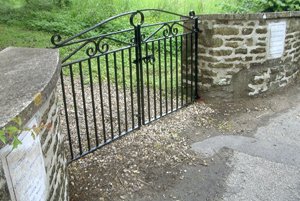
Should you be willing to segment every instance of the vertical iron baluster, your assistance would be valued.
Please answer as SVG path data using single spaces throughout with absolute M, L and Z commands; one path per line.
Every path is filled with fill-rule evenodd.
M 154 41 L 152 41 L 152 54 L 154 58 L 152 66 L 153 66 L 153 89 L 154 105 L 154 117 L 156 120 L 157 115 L 156 106 L 156 87 L 155 72 L 155 56 L 154 45 Z
M 103 132 L 103 137 L 104 143 L 107 141 L 106 136 L 106 131 L 105 124 L 104 113 L 103 98 L 102 85 L 101 74 L 100 61 L 100 57 L 97 57 L 97 63 L 98 75 L 99 91 L 100 98 L 101 104 L 100 102 L 101 106 L 101 116 L 102 120 Z
M 189 36 L 191 36 L 191 63 L 190 61 L 191 69 L 191 78 L 192 80 L 194 75 L 193 62 L 193 33 Z M 190 97 L 191 101 L 192 102 L 194 98 L 193 83 L 193 80 L 190 81 L 191 85 L 191 93 Z
M 141 27 L 142 26 L 139 25 L 135 26 L 135 40 L 134 38 L 135 46 L 135 60 L 136 68 L 137 86 L 137 96 L 138 112 L 137 117 L 138 115 L 138 127 L 141 127 L 142 123 L 142 115 L 143 109 L 141 105 L 141 100 L 143 97 L 143 95 L 141 99 L 141 92 L 142 90 L 139 88 L 141 87 L 140 78 L 142 76 L 140 72 L 141 70 L 141 61 L 140 63 L 141 56 L 140 52 L 141 46 L 141 32 L 140 34 Z
M 132 129 L 136 128 L 135 127 L 134 114 L 134 109 L 133 100 L 134 102 L 133 95 L 133 80 L 132 69 L 132 65 L 131 61 L 132 55 L 131 48 L 128 49 L 129 58 L 129 62 L 130 76 L 130 89 L 131 103 L 131 107 L 132 123 Z
M 128 130 L 128 126 L 127 111 L 127 107 L 126 92 L 125 74 L 124 59 L 124 50 L 121 51 L 121 56 L 122 70 L 123 86 L 124 102 L 125 111 L 124 109 L 125 115 L 124 113 L 125 117 L 124 115 L 125 119 L 125 132 L 129 131 Z
M 195 31 L 194 29 L 195 33 L 195 98 L 197 99 L 199 98 L 198 91 L 198 74 L 199 70 L 198 63 L 198 36 L 199 28 L 198 21 L 198 17 L 197 17 L 193 20 L 195 20 L 195 26 L 194 24 Z
M 188 100 L 188 82 L 187 78 L 188 74 L 188 65 L 189 67 L 188 60 L 188 35 L 185 35 L 185 44 L 186 46 L 185 51 L 186 49 L 185 54 L 185 104 L 187 104 Z
M 151 117 L 150 108 L 150 93 L 149 78 L 149 65 L 147 60 L 146 63 L 146 71 L 147 77 L 146 75 L 147 85 L 147 95 L 148 105 L 147 103 L 148 109 L 148 121 L 149 123 L 151 119 L 150 115 Z M 146 57 L 147 59 L 148 55 L 148 43 L 146 43 L 145 46 L 146 52 L 145 50 Z
M 162 115 L 162 81 L 161 66 L 161 43 L 159 39 L 158 44 L 158 57 L 159 73 L 159 88 L 160 104 L 160 118 Z
M 116 99 L 117 105 L 117 119 L 119 135 L 121 134 L 120 116 L 119 105 L 119 97 L 118 82 L 117 64 L 116 59 L 116 52 L 113 53 L 114 64 L 115 80 Z
M 83 153 L 82 148 L 80 132 L 78 117 L 77 106 L 76 99 L 76 95 L 74 85 L 73 73 L 72 64 L 69 65 L 70 73 L 71 83 L 73 99 L 74 109 L 75 115 L 75 119 L 77 134 L 79 147 L 80 155 Z
M 180 53 L 181 61 L 180 65 L 181 69 L 181 87 L 180 85 L 181 89 L 181 108 L 183 105 L 183 58 L 184 60 L 183 51 L 183 37 L 181 34 L 180 39 L 181 39 L 180 42 Z
M 175 71 L 176 75 L 176 109 L 178 109 L 178 98 L 179 100 L 178 96 L 179 94 L 178 87 L 178 38 L 179 37 L 175 36 L 175 52 L 176 66 L 175 65 L 176 69 L 176 73 Z
M 86 106 L 85 93 L 83 77 L 82 67 L 82 63 L 80 61 L 79 63 L 80 79 L 81 86 L 82 98 L 83 103 L 84 117 L 86 130 L 87 142 L 89 151 L 91 149 L 90 144 L 89 128 L 88 123 L 88 119 Z
M 60 73 L 61 82 L 62 92 L 64 108 L 66 122 L 67 128 L 67 133 L 68 137 L 69 145 L 71 156 L 71 161 L 74 158 L 72 145 L 72 141 L 71 136 L 69 123 L 68 114 L 66 99 L 64 84 L 63 71 L 61 68 L 61 75 Z
M 170 91 L 171 95 L 170 101 L 171 99 L 171 113 L 173 110 L 173 63 L 172 58 L 173 60 L 172 55 L 172 38 L 169 39 L 170 45 L 170 77 L 171 75 L 170 80 L 170 89 L 171 87 Z
M 106 69 L 107 78 L 108 90 L 109 106 L 110 119 L 111 133 L 111 138 L 113 141 L 114 137 L 113 122 L 112 112 L 112 108 L 111 93 L 110 84 L 110 80 L 109 65 L 108 54 L 105 55 Z
M 164 62 L 165 78 L 165 99 L 166 109 L 165 107 L 166 111 L 166 115 L 168 112 L 168 94 L 167 85 L 168 87 L 167 82 L 167 55 L 166 38 L 164 38 Z
M 94 94 L 93 80 L 92 73 L 91 61 L 89 58 L 88 62 L 89 70 L 90 87 L 91 93 L 92 105 L 93 113 L 94 127 L 95 131 L 96 145 L 97 147 L 99 144 L 98 130 L 97 126 L 96 111 L 95 105 Z
M 139 56 L 140 68 L 140 75 L 141 89 L 140 94 L 141 92 L 141 108 L 142 120 L 142 124 L 145 125 L 145 115 L 144 98 L 145 98 L 144 95 L 144 77 L 143 70 L 142 53 L 142 48 L 140 43 L 139 47 L 140 46 Z M 141 39 L 140 37 L 140 42 L 142 42 Z M 141 38 L 141 35 L 140 36 Z

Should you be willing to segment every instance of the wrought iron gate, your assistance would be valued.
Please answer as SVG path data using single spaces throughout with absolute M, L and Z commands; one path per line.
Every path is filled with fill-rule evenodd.
M 175 111 L 193 102 L 197 96 L 197 91 L 198 63 L 197 59 L 198 51 L 198 20 L 194 12 L 190 12 L 189 17 L 157 9 L 146 9 L 122 14 L 110 18 L 74 36 L 64 40 L 57 34 L 51 37 L 51 41 L 55 48 L 60 48 L 63 56 L 62 62 L 61 85 L 65 117 L 62 121 L 63 129 L 67 133 L 71 162 L 111 142 L 140 127 Z M 174 16 L 179 19 L 158 23 L 146 23 L 146 15 L 153 12 L 166 14 Z M 120 24 L 128 24 L 130 28 L 118 30 Z M 108 33 L 102 33 L 101 28 L 105 26 L 106 30 L 110 27 L 112 31 Z M 149 19 L 153 19 L 155 15 L 149 15 Z

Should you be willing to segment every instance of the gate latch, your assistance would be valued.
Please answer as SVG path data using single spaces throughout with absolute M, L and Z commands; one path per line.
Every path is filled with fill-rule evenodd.
M 142 57 L 142 58 L 138 60 L 138 62 L 142 62 L 143 61 L 147 64 L 148 63 L 153 64 L 155 62 L 155 58 L 154 55 L 148 55 L 144 57 Z M 137 60 L 134 60 L 133 63 L 136 64 L 137 64 Z

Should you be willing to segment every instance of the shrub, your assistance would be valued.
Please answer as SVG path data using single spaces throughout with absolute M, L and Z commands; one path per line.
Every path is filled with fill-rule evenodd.
M 226 2 L 222 4 L 224 10 L 228 10 L 229 12 L 238 13 L 242 13 L 263 12 L 270 12 L 291 11 L 299 11 L 300 9 L 300 1 L 298 0 L 237 0 L 234 2 L 230 1 L 230 2 L 226 1 Z
M 289 11 L 295 11 L 300 10 L 300 1 L 298 0 L 261 0 L 260 4 L 263 9 L 262 11 L 264 12 Z

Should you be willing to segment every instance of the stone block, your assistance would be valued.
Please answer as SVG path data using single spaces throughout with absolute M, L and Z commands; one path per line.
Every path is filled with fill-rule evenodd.
M 240 48 L 235 50 L 235 54 L 247 54 L 248 52 L 249 51 L 245 48 Z
M 261 78 L 259 79 L 254 79 L 252 82 L 252 84 L 257 85 L 263 84 L 265 81 L 265 79 Z
M 294 42 L 293 48 L 295 48 L 300 47 L 300 41 L 299 41 L 295 43 Z
M 258 56 L 257 55 L 256 60 L 264 60 L 265 58 L 265 56 Z
M 214 64 L 209 64 L 209 67 L 214 68 L 232 68 L 233 66 L 233 64 L 229 63 L 218 63 Z
M 292 34 L 287 34 L 286 37 L 286 39 L 290 39 L 294 37 L 294 35 Z
M 205 54 L 206 53 L 206 49 L 204 48 L 199 48 L 199 53 Z
M 260 26 L 263 26 L 267 24 L 266 20 L 260 20 L 259 23 Z
M 267 28 L 258 28 L 257 30 L 256 28 L 256 33 L 259 34 L 266 34 L 268 32 Z
M 260 42 L 256 43 L 257 46 L 266 46 L 266 43 Z
M 234 38 L 229 38 L 225 40 L 227 41 L 242 41 L 245 39 L 238 37 L 232 37 Z
M 225 44 L 226 47 L 230 47 L 235 48 L 239 47 L 239 46 L 238 42 L 228 42 Z
M 231 50 L 212 50 L 208 53 L 211 55 L 216 56 L 227 56 L 231 55 L 233 51 Z
M 209 77 L 204 77 L 206 78 L 201 78 L 202 85 L 203 84 L 212 84 L 213 82 L 213 78 Z
M 252 50 L 249 52 L 253 54 L 265 53 L 266 52 L 266 48 L 257 48 Z
M 224 35 L 237 35 L 239 34 L 239 30 L 238 28 L 230 27 L 217 27 L 219 28 L 215 28 L 214 32 L 215 34 Z
M 247 23 L 247 26 L 255 26 L 255 22 L 252 21 L 252 22 Z
M 243 58 L 241 57 L 235 57 L 231 58 L 226 58 L 225 61 L 228 62 L 241 61 L 243 61 Z
M 292 45 L 288 43 L 288 44 L 285 45 L 285 50 L 290 50 L 292 47 Z
M 205 47 L 221 47 L 223 44 L 223 40 L 219 38 L 206 38 L 204 39 L 199 41 L 199 43 L 203 45 Z
M 246 40 L 246 45 L 248 46 L 252 46 L 253 44 L 253 40 L 254 39 L 250 38 Z
M 217 24 L 221 24 L 228 25 L 229 21 L 230 20 L 225 20 L 219 19 L 214 22 Z
M 295 70 L 289 70 L 288 72 L 287 70 L 285 76 L 288 77 L 292 76 L 295 72 L 293 71 Z
M 244 26 L 244 23 L 240 21 L 235 21 L 237 22 L 232 22 L 232 25 Z
M 253 32 L 253 28 L 243 28 L 242 30 L 242 34 L 245 35 L 249 35 Z
M 218 74 L 212 71 L 213 70 L 206 69 L 202 69 L 201 72 L 202 75 L 211 76 L 215 76 Z
M 234 67 L 241 69 L 247 68 L 248 65 L 245 63 L 239 63 L 234 65 L 236 66 Z
M 219 60 L 214 57 L 204 56 L 202 56 L 201 55 L 200 60 L 203 60 L 209 62 L 218 62 Z
M 248 61 L 252 61 L 253 59 L 253 57 L 249 56 L 245 57 L 245 60 Z

